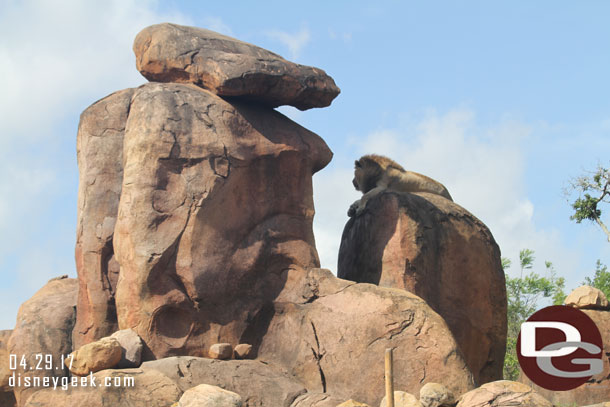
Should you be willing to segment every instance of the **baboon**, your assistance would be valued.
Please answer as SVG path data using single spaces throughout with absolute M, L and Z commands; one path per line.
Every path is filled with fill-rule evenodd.
M 351 205 L 348 211 L 348 216 L 352 217 L 361 214 L 365 208 L 368 200 L 385 190 L 389 190 L 399 192 L 424 192 L 433 193 L 444 197 L 452 201 L 453 200 L 445 186 L 438 182 L 424 175 L 415 172 L 407 171 L 401 166 L 392 160 L 386 157 L 378 155 L 366 155 L 355 161 L 355 175 L 352 182 L 355 188 L 363 193 L 362 198 Z

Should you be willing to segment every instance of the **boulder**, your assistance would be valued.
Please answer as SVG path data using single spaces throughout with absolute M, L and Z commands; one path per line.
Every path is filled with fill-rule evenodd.
M 179 401 L 178 407 L 242 407 L 242 399 L 238 394 L 223 389 L 219 387 L 206 384 L 201 384 L 184 392 Z
M 146 371 L 139 369 L 124 369 L 120 370 L 106 370 L 95 373 L 88 377 L 78 378 L 80 385 L 82 379 L 86 384 L 85 386 L 66 386 L 66 389 L 60 388 L 55 389 L 51 388 L 36 391 L 28 400 L 24 407 L 56 407 L 60 406 L 71 407 L 168 407 L 179 400 L 182 392 L 174 382 L 159 372 L 154 370 Z
M 107 337 L 83 346 L 74 352 L 66 359 L 65 364 L 68 366 L 71 373 L 78 376 L 85 376 L 92 372 L 94 373 L 101 370 L 113 368 L 121 361 L 123 350 L 118 340 L 111 337 Z
M 191 85 L 151 83 L 142 86 L 134 93 L 125 130 L 123 152 L 124 171 L 113 244 L 121 275 L 116 288 L 116 304 L 120 329 L 132 328 L 145 342 L 144 360 L 179 354 L 185 355 L 206 354 L 210 345 L 218 342 L 254 344 L 262 334 L 271 303 L 283 286 L 281 272 L 290 266 L 315 267 L 319 265 L 312 229 L 313 208 L 312 174 L 328 164 L 332 154 L 322 139 L 271 109 L 253 105 L 228 102 L 205 90 Z
M 122 349 L 122 354 L 121 359 L 117 365 L 117 368 L 131 368 L 140 366 L 141 362 L 141 356 L 143 347 L 141 339 L 132 329 L 125 329 L 124 330 L 118 331 L 111 335 L 111 338 L 117 339 Z
M 537 392 L 556 405 L 585 405 L 605 402 L 610 400 L 610 312 L 597 310 L 583 309 L 582 311 L 595 323 L 601 334 L 603 345 L 603 370 L 600 374 L 595 375 L 584 384 L 572 390 L 566 391 L 553 391 L 542 388 L 533 383 L 523 372 L 518 380 L 531 387 Z
M 510 407 L 514 406 L 529 407 L 553 407 L 553 404 L 537 393 L 530 387 L 521 383 L 504 380 L 484 384 L 484 385 L 461 396 L 456 407 Z
M 441 384 L 437 383 L 426 383 L 420 390 L 420 395 L 419 400 L 423 407 L 444 407 L 451 406 L 455 405 L 456 401 L 454 396 L 446 387 Z
M 78 348 L 85 344 L 110 335 L 118 329 L 116 314 L 115 297 L 119 266 L 114 254 L 113 239 L 123 175 L 123 141 L 125 125 L 135 89 L 127 89 L 112 94 L 93 104 L 81 114 L 77 137 L 77 157 L 79 169 L 79 183 L 75 256 L 79 283 L 78 310 L 73 336 L 74 348 Z
M 421 407 L 420 403 L 416 397 L 409 393 L 401 391 L 394 391 L 394 407 Z M 388 407 L 387 399 L 388 398 L 384 396 L 381 402 L 380 407 Z
M 340 91 L 330 76 L 320 69 L 289 62 L 278 55 L 256 46 L 204 29 L 165 23 L 151 26 L 144 29 L 136 36 L 133 47 L 136 58 L 136 65 L 141 74 L 150 81 L 159 82 L 192 83 L 221 96 L 243 98 L 273 107 L 284 105 L 291 105 L 301 110 L 328 106 Z
M 223 360 L 230 359 L 233 354 L 233 349 L 230 343 L 219 343 L 211 346 L 208 354 L 210 358 L 215 359 L 219 359 Z
M 276 367 L 253 360 L 232 360 L 224 361 L 205 358 L 186 356 L 172 357 L 151 361 L 144 362 L 140 367 L 145 371 L 156 370 L 173 380 L 181 390 L 185 391 L 201 384 L 207 384 L 214 385 L 241 395 L 245 406 L 290 406 L 297 397 L 307 392 L 304 386 L 293 377 Z
M 301 270 L 296 267 L 287 271 L 285 288 L 274 302 L 274 313 L 258 351 L 258 358 L 269 363 L 279 363 L 301 381 L 310 392 L 321 391 L 344 400 L 352 398 L 373 406 L 379 405 L 384 392 L 384 356 L 386 348 L 394 348 L 395 387 L 417 394 L 425 380 L 438 382 L 443 381 L 452 392 L 461 394 L 473 388 L 473 380 L 460 351 L 444 320 L 420 298 L 403 290 L 378 287 L 370 284 L 359 284 L 335 278 L 330 271 L 322 269 Z
M 71 336 L 75 321 L 75 313 L 78 288 L 77 279 L 65 278 L 51 280 L 30 298 L 20 306 L 17 316 L 16 325 L 8 341 L 8 353 L 16 355 L 20 362 L 23 357 L 28 365 L 25 369 L 19 364 L 13 374 L 24 379 L 28 377 L 32 381 L 34 377 L 45 378 L 62 377 L 68 375 L 68 370 L 62 364 L 62 359 L 72 351 Z M 30 387 L 14 386 L 14 392 L 18 405 L 23 406 L 27 398 L 37 389 Z M 51 368 L 46 368 L 47 357 L 51 359 Z M 36 369 L 40 362 L 42 369 Z
M 367 405 L 368 404 L 358 402 L 351 399 L 350 399 L 336 406 L 337 407 L 371 407 Z
M 240 344 L 235 347 L 234 351 L 234 355 L 236 359 L 249 359 L 252 353 L 252 345 L 248 344 Z
M 445 319 L 457 341 L 469 367 L 479 384 L 502 378 L 507 326 L 505 277 L 502 268 L 499 248 L 489 230 L 482 222 L 454 202 L 437 195 L 426 193 L 411 194 L 385 191 L 368 201 L 367 208 L 360 216 L 351 218 L 344 227 L 338 259 L 338 277 L 353 281 L 403 289 L 418 295 Z
M 7 348 L 8 344 L 8 340 L 12 333 L 12 330 L 0 330 L 0 406 L 13 407 L 16 403 L 15 397 L 13 392 L 13 388 L 9 385 L 9 379 L 13 372 L 9 368 L 9 353 Z
M 332 396 L 326 393 L 305 393 L 297 398 L 289 407 L 335 407 L 342 402 L 342 399 Z
M 597 288 L 585 285 L 577 288 L 570 293 L 564 300 L 565 305 L 566 305 L 581 309 L 599 309 L 603 310 L 608 309 L 608 301 L 604 293 Z

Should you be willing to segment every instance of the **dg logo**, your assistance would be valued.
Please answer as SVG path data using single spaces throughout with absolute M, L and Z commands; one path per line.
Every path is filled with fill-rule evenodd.
M 535 313 L 522 325 L 517 344 L 517 355 L 524 374 L 533 382 L 543 388 L 555 391 L 567 391 L 578 387 L 586 382 L 594 375 L 602 373 L 603 369 L 602 353 L 603 348 L 602 337 L 596 325 L 583 311 L 567 306 L 549 306 Z

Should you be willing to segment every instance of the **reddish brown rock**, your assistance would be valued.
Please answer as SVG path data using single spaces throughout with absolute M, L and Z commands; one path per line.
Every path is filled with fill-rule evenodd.
M 117 287 L 116 301 L 120 328 L 131 328 L 145 341 L 149 358 L 180 354 L 197 354 L 216 342 L 239 343 L 251 336 L 258 341 L 272 300 L 283 287 L 281 272 L 290 265 L 310 267 L 319 265 L 312 229 L 313 208 L 312 174 L 328 164 L 332 154 L 322 139 L 271 109 L 239 103 L 230 104 L 214 94 L 191 85 L 154 83 L 142 86 L 134 94 L 124 136 L 124 174 L 113 245 L 122 272 Z
M 118 364 L 122 356 L 122 347 L 117 339 L 110 337 L 106 337 L 85 345 L 74 352 L 66 359 L 65 363 L 69 368 L 71 373 L 78 376 L 86 376 L 91 372 L 95 373 L 101 370 L 113 368 Z
M 582 309 L 582 311 L 590 317 L 596 325 L 601 334 L 604 347 L 602 354 L 603 366 L 603 371 L 593 377 L 584 384 L 570 391 L 553 391 L 547 390 L 536 385 L 526 376 L 522 373 L 519 380 L 531 387 L 546 398 L 556 405 L 583 405 L 601 403 L 610 400 L 610 312 L 606 311 Z
M 233 349 L 230 343 L 220 343 L 219 344 L 215 344 L 210 347 L 208 354 L 210 358 L 215 359 L 225 360 L 231 358 L 233 354 Z
M 13 373 L 21 375 L 22 379 L 26 377 L 60 377 L 68 375 L 68 371 L 62 364 L 62 356 L 67 356 L 72 350 L 71 336 L 74 325 L 78 283 L 76 279 L 66 278 L 58 278 L 50 281 L 31 298 L 21 305 L 18 312 L 16 325 L 8 341 L 8 352 L 17 356 L 20 360 L 23 356 L 28 364 L 26 369 L 19 365 Z M 18 405 L 23 406 L 28 397 L 37 389 L 16 386 L 14 390 Z M 45 366 L 47 356 L 53 359 L 51 369 L 34 369 L 42 361 L 35 355 L 43 355 L 42 366 Z
M 577 288 L 570 293 L 564 300 L 564 304 L 570 306 L 581 309 L 601 309 L 603 310 L 608 309 L 608 301 L 604 293 L 597 288 L 585 285 Z
M 16 403 L 15 397 L 13 392 L 13 388 L 9 384 L 9 378 L 13 372 L 9 368 L 9 353 L 7 347 L 9 338 L 12 333 L 12 330 L 0 330 L 0 406 L 13 407 Z
M 386 348 L 394 347 L 394 387 L 417 395 L 425 380 L 444 383 L 454 394 L 461 394 L 473 388 L 473 380 L 454 339 L 443 319 L 430 308 L 421 298 L 402 290 L 378 287 L 368 284 L 360 284 L 338 279 L 325 269 L 300 270 L 295 268 L 287 271 L 285 288 L 274 303 L 275 315 L 271 321 L 258 351 L 258 358 L 265 361 L 280 363 L 292 374 L 302 381 L 309 391 L 322 391 L 344 400 L 352 398 L 373 406 L 379 405 L 385 389 L 383 359 Z
M 401 194 L 393 192 L 384 192 L 368 202 L 367 209 L 361 216 L 350 219 L 344 229 L 339 255 L 338 276 L 352 281 L 372 283 L 380 286 L 404 289 L 421 297 L 446 320 L 462 351 L 469 367 L 479 384 L 501 378 L 506 342 L 506 301 L 505 280 L 498 247 L 487 227 L 470 213 L 451 201 L 432 194 Z
M 303 385 L 287 373 L 274 366 L 253 360 L 236 360 L 222 361 L 198 357 L 182 356 L 180 357 L 171 357 L 143 363 L 141 367 L 144 371 L 157 370 L 172 379 L 183 392 L 200 384 L 212 384 L 242 395 L 245 406 L 290 406 L 296 398 L 308 392 Z
M 86 386 L 68 386 L 65 390 L 61 387 L 57 389 L 52 388 L 36 391 L 27 401 L 25 407 L 112 407 L 167 407 L 178 401 L 182 392 L 173 381 L 158 371 L 144 371 L 140 369 L 123 369 L 121 370 L 106 370 L 93 374 L 93 379 L 87 376 L 88 381 Z M 97 386 L 91 386 L 92 379 Z
M 461 396 L 456 407 L 510 407 L 514 406 L 531 407 L 553 407 L 552 403 L 533 390 L 532 388 L 521 383 L 504 380 L 488 383 Z
M 282 105 L 292 105 L 301 110 L 328 106 L 340 91 L 330 76 L 320 69 L 296 64 L 288 61 L 278 55 L 253 45 L 204 29 L 165 23 L 147 27 L 137 35 L 133 45 L 137 68 L 149 81 L 162 82 L 193 83 L 221 96 L 241 97 L 274 107 Z
M 77 138 L 77 155 L 80 175 L 79 184 L 77 226 L 77 239 L 75 253 L 77 271 L 79 278 L 78 314 L 73 339 L 75 348 L 109 335 L 117 330 L 115 294 L 119 271 L 119 265 L 114 256 L 113 237 L 122 182 L 123 136 L 131 99 L 135 89 L 128 89 L 114 93 L 90 106 L 81 115 Z
M 234 352 L 236 360 L 237 359 L 247 359 L 251 357 L 252 353 L 252 345 L 248 344 L 240 344 L 235 347 Z

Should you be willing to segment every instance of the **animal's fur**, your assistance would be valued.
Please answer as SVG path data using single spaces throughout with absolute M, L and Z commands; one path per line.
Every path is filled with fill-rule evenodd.
M 363 193 L 363 197 L 350 206 L 347 216 L 352 216 L 359 215 L 365 209 L 367 201 L 384 190 L 389 190 L 397 192 L 405 192 L 409 193 L 418 192 L 426 192 L 436 194 L 453 201 L 447 189 L 440 183 L 427 176 L 411 171 L 407 171 L 401 166 L 392 160 L 386 157 L 378 155 L 365 155 L 355 162 L 355 175 L 353 181 L 354 187 Z

